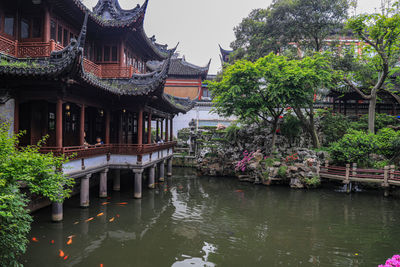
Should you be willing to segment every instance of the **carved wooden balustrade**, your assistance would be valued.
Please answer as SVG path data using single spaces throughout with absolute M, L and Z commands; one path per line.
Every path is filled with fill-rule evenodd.
M 16 54 L 16 44 L 17 42 L 6 38 L 0 35 L 0 51 L 4 52 L 4 53 L 9 55 L 11 56 L 15 56 Z
M 131 66 L 125 66 L 107 65 L 102 65 L 101 68 L 101 76 L 98 77 L 105 78 L 117 78 L 115 77 L 122 78 L 128 78 L 132 76 L 134 72 L 134 68 Z
M 52 40 L 49 42 L 20 42 L 11 40 L 0 35 L 0 51 L 11 56 L 19 58 L 38 58 L 49 57 L 52 51 L 58 50 L 62 50 L 64 47 Z M 135 73 L 140 73 L 137 69 L 132 66 L 120 66 L 116 64 L 109 64 L 99 65 L 91 61 L 84 57 L 83 64 L 85 71 L 91 73 L 96 76 L 100 78 L 130 78 Z
M 166 149 L 173 148 L 176 144 L 175 140 L 174 142 L 169 142 L 157 144 L 146 144 L 142 145 L 132 144 L 112 144 L 96 145 L 76 146 L 57 148 L 59 147 L 41 147 L 40 152 L 43 153 L 52 153 L 56 155 L 60 155 L 63 154 L 68 157 L 72 159 L 77 159 L 86 158 L 94 156 L 111 154 L 128 155 L 140 155 L 152 153 Z

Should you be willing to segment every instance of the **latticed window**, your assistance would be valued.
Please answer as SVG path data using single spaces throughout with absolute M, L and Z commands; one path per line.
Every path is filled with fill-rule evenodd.
M 5 33 L 11 36 L 14 36 L 14 16 L 12 15 L 5 15 L 4 22 L 4 33 Z

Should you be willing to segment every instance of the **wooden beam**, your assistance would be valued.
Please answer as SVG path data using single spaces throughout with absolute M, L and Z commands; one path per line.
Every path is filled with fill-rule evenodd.
M 138 115 L 138 141 L 137 143 L 138 145 L 142 145 L 143 141 L 143 109 L 140 109 Z

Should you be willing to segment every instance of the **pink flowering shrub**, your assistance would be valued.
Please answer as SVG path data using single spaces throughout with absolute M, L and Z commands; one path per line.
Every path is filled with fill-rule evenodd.
M 391 258 L 387 259 L 384 265 L 379 265 L 379 267 L 400 267 L 400 255 L 395 255 Z
M 243 159 L 237 162 L 236 166 L 235 167 L 235 171 L 238 171 L 245 172 L 247 167 L 250 162 L 254 157 L 254 152 L 248 153 L 247 150 L 243 152 Z

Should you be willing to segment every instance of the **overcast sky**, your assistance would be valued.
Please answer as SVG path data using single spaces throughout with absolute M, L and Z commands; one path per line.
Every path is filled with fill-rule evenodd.
M 145 19 L 145 31 L 149 37 L 155 35 L 158 43 L 167 44 L 172 48 L 179 42 L 178 52 L 182 55 L 185 55 L 187 61 L 200 66 L 205 66 L 211 57 L 210 74 L 215 74 L 221 67 L 219 56 L 219 51 L 218 44 L 227 49 L 234 38 L 233 28 L 255 8 L 266 8 L 273 0 L 150 0 Z M 380 0 L 358 0 L 358 6 L 357 13 L 366 12 L 372 12 L 380 6 Z M 118 0 L 123 9 L 130 9 L 134 7 L 138 4 L 142 5 L 145 0 Z M 91 9 L 97 2 L 97 0 L 82 0 L 83 3 Z

